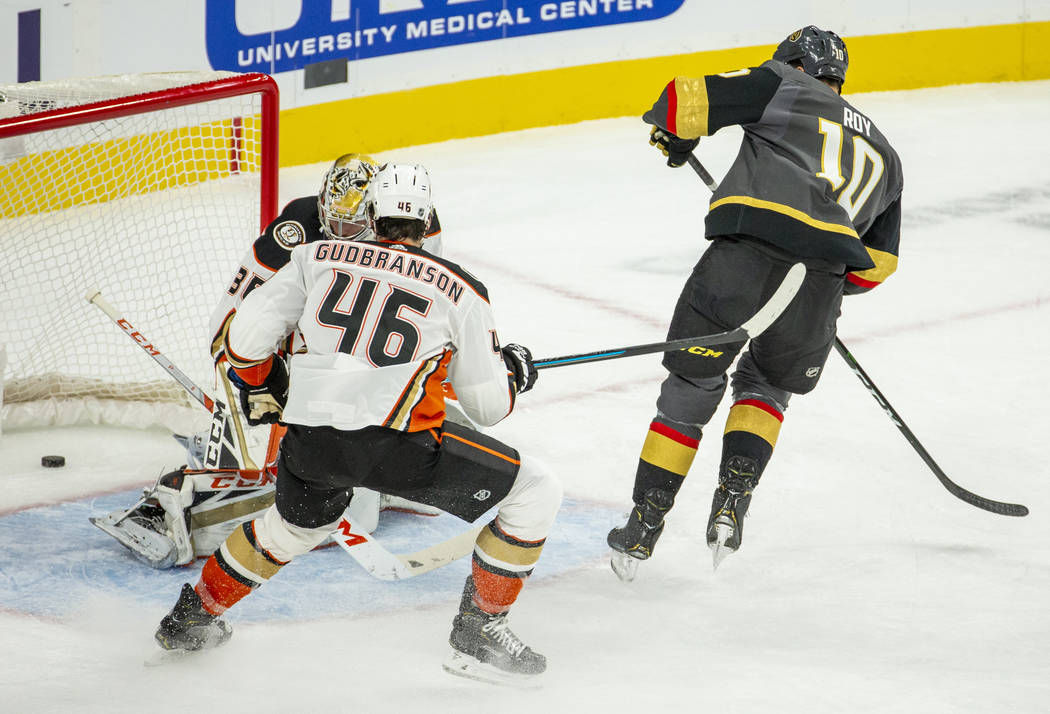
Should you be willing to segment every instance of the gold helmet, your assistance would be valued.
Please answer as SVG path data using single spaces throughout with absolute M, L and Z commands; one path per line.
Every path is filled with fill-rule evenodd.
M 352 239 L 358 237 L 369 228 L 369 222 L 365 211 L 366 205 L 363 199 L 368 185 L 379 169 L 379 163 L 372 157 L 364 154 L 350 153 L 339 157 L 325 175 L 321 190 L 318 197 L 318 210 L 322 229 L 329 238 L 338 239 Z

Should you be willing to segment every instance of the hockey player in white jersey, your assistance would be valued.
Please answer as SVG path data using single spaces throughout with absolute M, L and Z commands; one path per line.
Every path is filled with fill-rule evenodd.
M 497 515 L 476 538 L 472 567 L 449 638 L 454 652 L 444 666 L 450 673 L 493 680 L 525 680 L 544 672 L 547 660 L 527 646 L 507 627 L 507 614 L 538 559 L 562 498 L 560 482 L 535 460 L 475 430 L 446 420 L 443 381 L 449 379 L 467 415 L 481 424 L 492 425 L 510 413 L 518 395 L 532 387 L 538 375 L 528 350 L 519 345 L 500 346 L 485 286 L 460 266 L 422 251 L 423 230 L 431 210 L 429 178 L 422 166 L 386 165 L 372 182 L 370 207 L 375 221 L 375 243 L 330 240 L 294 247 L 289 264 L 245 299 L 225 331 L 225 352 L 244 386 L 248 406 L 256 415 L 279 415 L 288 428 L 279 453 L 275 505 L 234 532 L 206 563 L 195 588 L 186 583 L 172 611 L 162 620 L 155 637 L 165 649 L 193 650 L 223 644 L 232 632 L 220 615 L 329 535 L 350 501 L 353 487 L 363 486 L 434 506 L 472 522 L 498 503 Z M 274 352 L 295 329 L 300 331 L 310 351 L 291 355 L 288 371 Z
M 216 370 L 216 387 L 234 415 L 223 427 L 227 432 L 218 463 L 205 464 L 205 450 L 213 439 L 209 431 L 186 437 L 178 437 L 187 449 L 187 465 L 162 475 L 131 508 L 118 510 L 90 521 L 128 547 L 137 558 L 154 568 L 164 568 L 191 563 L 196 558 L 209 556 L 239 524 L 263 513 L 273 502 L 277 447 L 285 429 L 279 423 L 244 431 L 237 415 L 239 401 L 226 375 L 228 366 L 223 349 L 224 332 L 244 297 L 287 264 L 294 246 L 329 239 L 374 240 L 364 198 L 369 183 L 379 170 L 379 161 L 366 154 L 350 153 L 339 157 L 325 173 L 319 194 L 293 199 L 246 251 L 227 290 L 213 312 L 209 327 Z M 423 515 L 438 515 L 439 509 L 358 487 L 350 515 L 352 520 L 370 533 L 377 527 L 380 510 L 397 510 Z M 442 255 L 441 230 L 436 211 L 432 211 L 426 225 L 423 248 L 432 254 Z M 452 402 L 450 417 L 468 425 L 473 425 Z M 245 412 L 249 425 L 264 423 Z M 282 353 L 302 347 L 289 341 Z

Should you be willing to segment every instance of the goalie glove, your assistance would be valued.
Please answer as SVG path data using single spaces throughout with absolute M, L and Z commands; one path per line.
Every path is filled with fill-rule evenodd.
M 248 384 L 246 378 L 251 379 L 263 370 L 265 362 L 250 368 L 238 370 L 231 366 L 227 373 L 232 384 L 238 388 L 243 412 L 249 425 L 271 424 L 279 421 L 286 403 L 289 381 L 287 369 L 282 359 L 271 356 L 268 361 L 270 366 L 262 382 L 257 385 Z
M 658 147 L 664 155 L 668 157 L 667 162 L 668 167 L 678 168 L 684 165 L 688 160 L 689 156 L 699 143 L 699 138 L 693 139 L 683 139 L 670 132 L 655 126 L 651 131 L 649 144 Z
M 518 395 L 532 388 L 537 380 L 538 374 L 530 351 L 522 345 L 512 343 L 502 347 L 502 355 L 508 370 L 508 377 L 515 388 Z

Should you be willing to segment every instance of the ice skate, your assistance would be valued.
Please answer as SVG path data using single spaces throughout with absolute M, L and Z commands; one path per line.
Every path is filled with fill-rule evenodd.
M 610 565 L 621 581 L 628 582 L 632 581 L 636 575 L 639 562 L 651 557 L 654 547 L 664 528 L 664 517 L 674 503 L 674 493 L 660 489 L 651 489 L 645 493 L 644 503 L 636 504 L 623 527 L 611 529 L 607 537 L 607 543 L 613 550 L 610 560 Z
M 473 601 L 473 578 L 468 578 L 459 612 L 454 619 L 450 640 L 453 651 L 442 667 L 451 674 L 493 683 L 523 686 L 536 686 L 536 677 L 546 670 L 546 658 L 525 645 L 509 627 L 507 621 L 507 613 L 491 614 L 480 609 Z
M 178 650 L 190 652 L 218 647 L 226 643 L 232 635 L 232 629 L 225 621 L 205 611 L 202 607 L 200 598 L 189 583 L 183 585 L 178 600 L 170 613 L 163 618 L 155 634 L 156 641 L 164 650 Z
M 729 458 L 720 475 L 719 484 L 714 493 L 711 512 L 706 533 L 707 542 L 712 551 L 713 569 L 716 570 L 724 558 L 739 549 L 742 541 L 743 520 L 747 512 L 753 490 L 757 484 L 759 477 L 757 463 L 751 458 L 736 456 Z

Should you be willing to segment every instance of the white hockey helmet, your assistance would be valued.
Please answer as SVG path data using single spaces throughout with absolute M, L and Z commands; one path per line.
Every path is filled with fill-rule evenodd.
M 374 220 L 388 217 L 418 220 L 425 223 L 429 220 L 432 209 L 431 186 L 428 172 L 422 165 L 400 164 L 389 163 L 382 166 L 370 185 L 370 211 Z
M 364 154 L 350 153 L 339 157 L 325 175 L 318 199 L 318 210 L 322 229 L 329 238 L 340 239 L 352 239 L 358 237 L 370 227 L 366 209 L 365 195 L 371 181 L 380 168 L 376 159 Z

